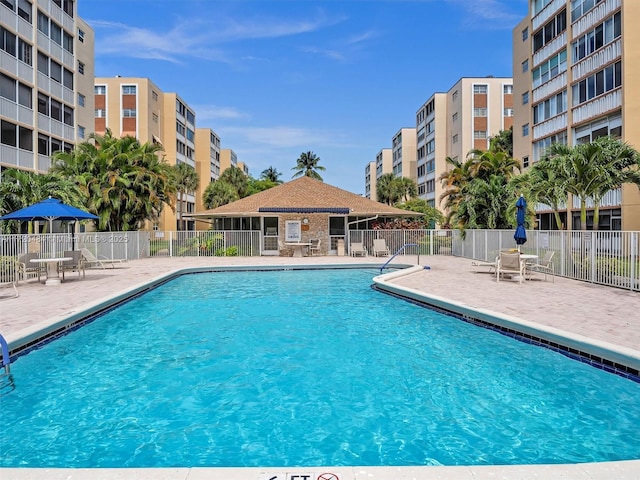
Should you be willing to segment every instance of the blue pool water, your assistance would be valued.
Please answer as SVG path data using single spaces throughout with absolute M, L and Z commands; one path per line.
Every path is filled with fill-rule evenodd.
M 107 313 L 91 323 L 24 356 L 12 365 L 13 390 L 4 387 L 1 399 L 0 466 L 75 467 L 449 465 L 570 463 L 640 458 L 640 385 L 562 356 L 370 289 L 375 271 L 351 270 L 232 272 L 183 275 Z

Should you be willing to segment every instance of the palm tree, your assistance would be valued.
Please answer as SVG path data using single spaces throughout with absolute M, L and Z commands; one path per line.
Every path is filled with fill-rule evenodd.
M 71 179 L 55 173 L 39 174 L 35 172 L 11 168 L 4 171 L 0 185 L 0 192 L 2 199 L 2 209 L 12 208 L 5 213 L 29 206 L 49 197 L 54 197 L 70 205 L 85 209 L 85 198 L 77 184 Z M 33 233 L 33 226 L 30 222 L 28 228 L 29 233 Z M 47 229 L 48 223 L 43 228 Z
M 549 157 L 545 157 L 531 167 L 527 173 L 515 178 L 529 185 L 531 198 L 535 201 L 548 205 L 552 210 L 558 229 L 564 230 L 565 226 L 560 215 L 560 209 L 565 207 L 568 203 L 565 179 L 562 172 L 562 168 L 558 161 Z M 528 205 L 532 203 L 528 197 Z
M 377 201 L 383 203 L 390 205 L 392 205 L 399 201 L 402 197 L 402 195 L 398 188 L 395 175 L 392 173 L 387 173 L 380 176 L 376 183 Z
M 407 177 L 400 177 L 396 178 L 396 182 L 398 191 L 401 195 L 401 197 L 405 202 L 413 198 L 417 197 L 418 193 L 417 183 L 412 179 Z
M 199 177 L 195 169 L 191 166 L 185 163 L 180 162 L 173 167 L 174 173 L 174 179 L 177 191 L 177 206 L 180 230 L 185 230 L 185 220 L 181 217 L 185 210 L 186 200 L 185 195 L 191 193 L 195 192 L 199 185 Z
M 161 145 L 150 143 L 140 144 L 134 137 L 128 136 L 120 138 L 114 137 L 109 129 L 103 135 L 93 134 L 89 137 L 96 145 L 86 142 L 81 143 L 71 152 L 58 152 L 54 154 L 52 171 L 77 181 L 79 186 L 87 197 L 87 209 L 99 217 L 98 231 L 121 231 L 139 229 L 146 221 L 156 219 L 166 204 L 174 209 L 176 188 L 174 183 L 172 169 L 160 155 L 163 151 Z
M 297 160 L 297 165 L 291 169 L 297 172 L 291 177 L 294 178 L 304 175 L 322 181 L 324 181 L 317 171 L 326 171 L 325 167 L 318 165 L 320 158 L 316 156 L 312 151 L 306 151 L 308 152 L 303 152 Z
M 239 199 L 238 193 L 235 187 L 229 183 L 223 180 L 214 180 L 206 187 L 203 193 L 203 203 L 206 209 L 216 208 L 235 201 Z
M 271 166 L 266 169 L 262 171 L 260 178 L 262 180 L 268 180 L 276 184 L 282 184 L 283 182 L 279 178 L 282 174 L 279 172 L 272 166 Z
M 220 175 L 219 180 L 227 183 L 233 186 L 237 193 L 238 198 L 242 198 L 246 196 L 248 189 L 248 179 L 246 174 L 239 167 L 231 166 L 229 168 L 225 169 L 223 173 Z

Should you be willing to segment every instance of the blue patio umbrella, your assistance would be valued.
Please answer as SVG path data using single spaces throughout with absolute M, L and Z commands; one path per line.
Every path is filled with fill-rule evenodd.
M 55 220 L 64 220 L 69 221 L 73 220 L 98 219 L 96 215 L 66 204 L 61 202 L 63 201 L 50 197 L 37 203 L 2 216 L 0 220 L 10 220 L 29 221 L 40 220 L 49 222 L 49 231 L 52 232 L 52 222 Z
M 515 241 L 518 246 L 518 251 L 522 244 L 526 243 L 527 239 L 525 227 L 525 222 L 527 202 L 522 194 L 516 202 L 517 211 L 516 215 L 517 225 L 516 230 L 514 236 Z

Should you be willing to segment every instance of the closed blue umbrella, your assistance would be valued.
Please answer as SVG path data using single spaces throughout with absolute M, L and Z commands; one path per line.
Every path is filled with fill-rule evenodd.
M 527 240 L 525 226 L 526 209 L 527 205 L 525 198 L 521 195 L 516 203 L 517 211 L 516 215 L 517 225 L 516 230 L 514 235 L 514 239 L 519 249 L 522 244 L 526 243 Z

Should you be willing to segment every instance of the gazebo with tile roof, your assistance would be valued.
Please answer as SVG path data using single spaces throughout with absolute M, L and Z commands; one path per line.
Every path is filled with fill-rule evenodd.
M 309 177 L 304 176 L 220 207 L 188 215 L 197 221 L 208 221 L 213 225 L 215 230 L 260 230 L 263 235 L 264 254 L 279 254 L 281 244 L 290 239 L 290 235 L 299 234 L 299 241 L 307 242 L 313 239 L 320 240 L 320 252 L 324 254 L 335 253 L 337 242 L 345 238 L 346 230 L 353 225 L 370 227 L 372 221 L 382 221 L 404 217 L 415 217 L 416 213 L 396 208 L 358 195 Z

